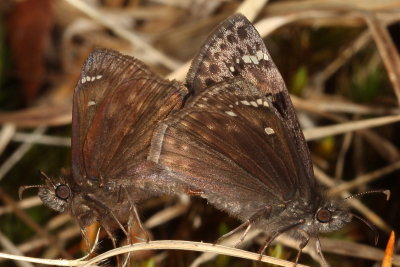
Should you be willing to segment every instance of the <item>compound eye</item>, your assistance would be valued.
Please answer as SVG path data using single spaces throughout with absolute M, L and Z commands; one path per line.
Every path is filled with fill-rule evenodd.
M 319 222 L 324 223 L 330 222 L 332 218 L 332 212 L 327 209 L 320 209 L 317 213 L 316 217 Z
M 57 197 L 61 199 L 66 200 L 70 197 L 71 192 L 69 186 L 64 184 L 60 185 L 58 185 L 55 190 L 55 193 Z

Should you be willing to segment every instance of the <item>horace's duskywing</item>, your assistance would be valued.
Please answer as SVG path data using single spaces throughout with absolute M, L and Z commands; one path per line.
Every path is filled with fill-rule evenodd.
M 266 232 L 268 237 L 262 252 L 276 236 L 284 232 L 300 240 L 299 258 L 301 249 L 306 245 L 311 237 L 318 237 L 319 232 L 327 232 L 339 229 L 346 223 L 351 221 L 352 216 L 343 202 L 327 198 L 315 180 L 309 151 L 298 122 L 285 85 L 262 40 L 252 24 L 243 15 L 234 15 L 221 24 L 211 35 L 203 46 L 199 54 L 194 60 L 187 79 L 188 86 L 195 96 L 182 110 L 171 116 L 156 129 L 152 142 L 149 159 L 159 164 L 163 170 L 159 176 L 165 179 L 159 190 L 180 192 L 197 192 L 210 203 L 244 222 L 239 228 L 250 227 L 258 228 Z M 167 187 L 165 180 L 172 180 Z
M 115 243 L 114 231 L 118 229 L 125 231 L 124 226 L 133 220 L 140 223 L 135 207 L 135 203 L 152 195 L 152 188 L 144 188 L 145 184 L 141 182 L 141 178 L 149 174 L 142 163 L 146 159 L 149 149 L 151 136 L 157 122 L 163 119 L 173 110 L 181 107 L 183 99 L 187 92 L 186 88 L 175 82 L 166 81 L 153 73 L 142 63 L 136 59 L 107 49 L 96 49 L 90 55 L 83 66 L 80 77 L 73 96 L 72 141 L 72 170 L 64 170 L 58 178 L 46 178 L 46 184 L 39 186 L 39 196 L 45 205 L 57 211 L 68 211 L 78 222 L 82 229 L 96 220 L 100 223 Z M 29 188 L 33 186 L 26 186 L 21 189 Z

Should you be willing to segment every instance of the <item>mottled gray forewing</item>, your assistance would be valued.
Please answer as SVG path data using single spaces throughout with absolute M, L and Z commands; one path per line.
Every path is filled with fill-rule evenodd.
M 206 198 L 217 207 L 235 215 L 246 216 L 267 205 L 274 205 L 293 198 L 298 194 L 307 197 L 309 191 L 307 181 L 303 181 L 304 174 L 304 167 L 299 162 L 295 146 L 286 126 L 281 117 L 267 97 L 262 94 L 251 84 L 240 78 L 215 85 L 202 93 L 192 101 L 191 105 L 171 116 L 156 129 L 151 147 L 149 159 L 163 166 L 166 170 L 165 174 L 188 185 L 188 189 L 203 191 Z M 237 202 L 251 204 L 253 210 L 249 210 L 245 212 L 232 212 L 228 206 Z
M 89 56 L 82 68 L 80 78 L 74 92 L 73 103 L 72 134 L 72 171 L 75 182 L 82 185 L 86 176 L 91 175 L 98 172 L 104 161 L 109 162 L 108 150 L 114 149 L 114 145 L 106 142 L 109 140 L 124 139 L 124 136 L 117 136 L 126 131 L 125 126 L 120 123 L 123 118 L 132 116 L 136 109 L 143 109 L 143 100 L 138 99 L 136 102 L 121 104 L 117 102 L 122 99 L 117 94 L 123 94 L 128 97 L 132 91 L 132 95 L 139 94 L 140 87 L 131 82 L 127 89 L 127 85 L 134 77 L 146 76 L 153 80 L 156 85 L 160 80 L 143 63 L 136 59 L 108 49 L 95 49 Z M 97 126 L 105 123 L 116 127 L 107 128 L 107 132 Z M 151 86 L 148 82 L 143 89 L 155 93 Z M 171 85 L 169 93 L 176 92 L 176 85 Z M 160 113 L 164 112 L 169 113 L 168 108 L 160 110 Z M 102 116 L 108 121 L 101 122 Z M 96 115 L 96 125 L 92 124 Z M 86 170 L 91 170 L 89 175 Z M 163 90 L 167 86 L 161 86 Z M 104 144 L 111 145 L 108 148 Z M 154 103 L 149 103 L 150 107 Z
M 312 163 L 309 151 L 299 124 L 285 84 L 268 51 L 262 39 L 257 31 L 247 18 L 240 14 L 235 14 L 224 21 L 213 31 L 203 45 L 200 51 L 193 61 L 187 76 L 187 84 L 190 90 L 196 95 L 205 90 L 209 86 L 226 80 L 235 77 L 242 77 L 255 85 L 261 93 L 270 95 L 275 106 L 282 116 L 289 128 L 301 156 L 301 161 L 305 166 L 308 176 L 313 179 L 313 172 Z

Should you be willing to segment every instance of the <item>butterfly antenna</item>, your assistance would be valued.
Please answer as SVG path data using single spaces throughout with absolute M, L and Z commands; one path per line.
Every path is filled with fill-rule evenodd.
M 375 246 L 377 245 L 379 237 L 379 234 L 376 228 L 373 224 L 362 217 L 359 216 L 353 213 L 350 213 L 351 215 L 359 220 L 368 226 L 374 233 L 374 242 Z
M 27 189 L 34 188 L 38 188 L 45 187 L 45 185 L 28 185 L 24 186 L 20 186 L 18 191 L 19 199 L 22 200 L 22 196 L 23 192 Z
M 363 196 L 367 194 L 369 194 L 382 193 L 386 195 L 386 200 L 388 201 L 390 197 L 390 190 L 370 190 L 372 191 L 368 191 L 360 193 L 353 195 L 350 196 L 345 198 L 344 200 L 352 199 L 353 198 Z
M 47 175 L 47 174 L 40 170 L 39 172 L 42 177 L 45 178 L 46 181 L 50 182 L 53 187 L 55 188 L 56 186 L 53 182 L 51 178 L 48 176 Z

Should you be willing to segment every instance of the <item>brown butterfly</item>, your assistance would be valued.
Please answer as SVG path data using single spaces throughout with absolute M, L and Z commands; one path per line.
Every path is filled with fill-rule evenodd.
M 59 212 L 67 211 L 76 219 L 82 230 L 93 222 L 98 221 L 111 238 L 115 246 L 116 241 L 115 230 L 120 229 L 127 233 L 125 227 L 135 221 L 142 227 L 135 206 L 138 202 L 155 194 L 141 179 L 151 174 L 142 162 L 146 159 L 149 150 L 150 142 L 156 123 L 163 119 L 172 111 L 181 107 L 184 98 L 187 93 L 187 89 L 176 82 L 167 81 L 152 73 L 143 63 L 136 59 L 107 49 L 95 49 L 90 55 L 83 66 L 79 80 L 74 92 L 73 101 L 72 136 L 72 168 L 61 172 L 60 178 L 49 178 L 45 176 L 45 185 L 21 187 L 20 194 L 26 188 L 39 187 L 39 196 L 45 205 Z
M 301 252 L 311 238 L 318 238 L 319 232 L 329 232 L 339 229 L 352 220 L 352 215 L 343 201 L 329 198 L 324 193 L 314 178 L 310 154 L 285 85 L 262 40 L 252 24 L 243 15 L 234 15 L 219 25 L 210 36 L 202 47 L 198 56 L 194 59 L 187 78 L 188 87 L 195 96 L 184 108 L 161 123 L 154 133 L 149 159 L 158 164 L 162 170 L 157 181 L 164 181 L 157 188 L 166 192 L 185 193 L 195 192 L 205 198 L 209 203 L 244 222 L 225 236 L 245 228 L 243 239 L 250 228 L 257 228 L 269 235 L 261 250 L 261 254 L 277 236 L 284 232 L 300 241 L 297 263 Z

